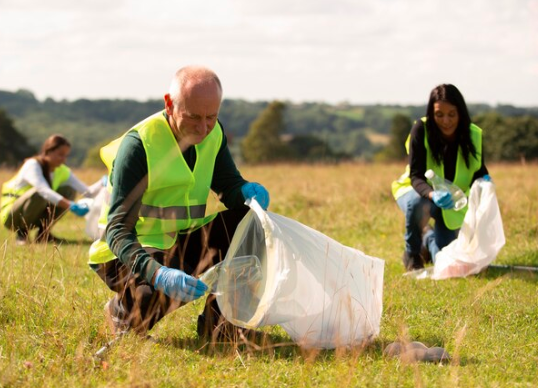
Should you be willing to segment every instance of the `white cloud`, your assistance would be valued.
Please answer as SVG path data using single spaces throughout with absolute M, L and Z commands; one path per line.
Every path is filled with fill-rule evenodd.
M 468 101 L 538 105 L 538 26 L 538 1 L 488 0 L 332 0 L 291 1 L 277 0 L 262 2 L 243 0 L 167 0 L 154 3 L 141 0 L 70 2 L 66 1 L 0 0 L 0 89 L 28 88 L 41 97 L 70 98 L 89 97 L 160 98 L 176 68 L 189 63 L 203 63 L 213 68 L 221 75 L 227 96 L 232 98 L 310 100 L 336 102 L 345 100 L 363 103 L 424 103 L 432 87 L 441 82 L 454 82 L 463 91 Z

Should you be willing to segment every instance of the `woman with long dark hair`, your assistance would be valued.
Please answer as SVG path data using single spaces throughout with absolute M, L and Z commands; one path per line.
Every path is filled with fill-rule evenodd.
M 406 144 L 409 157 L 409 163 L 404 174 L 392 184 L 392 192 L 406 219 L 405 246 L 403 260 L 406 270 L 422 269 L 425 263 L 434 259 L 437 252 L 456 238 L 468 207 L 458 211 L 454 211 L 454 203 L 450 193 L 435 191 L 425 177 L 425 172 L 430 169 L 437 175 L 453 182 L 468 195 L 471 185 L 476 179 L 484 177 L 489 180 L 488 171 L 484 163 L 482 143 L 482 130 L 472 122 L 463 96 L 455 86 L 450 84 L 443 84 L 434 88 L 430 94 L 425 117 L 415 121 Z M 433 229 L 428 225 L 431 217 L 435 221 Z
M 61 241 L 50 234 L 50 229 L 55 221 L 69 210 L 78 216 L 84 216 L 89 210 L 87 205 L 72 202 L 77 192 L 89 197 L 96 195 L 101 185 L 93 185 L 89 187 L 75 176 L 68 167 L 64 164 L 71 150 L 71 145 L 65 137 L 55 134 L 46 139 L 38 155 L 27 159 L 14 177 L 2 185 L 1 210 L 0 214 L 3 225 L 17 233 L 17 244 L 22 245 L 26 244 L 30 230 L 37 228 L 36 242 Z

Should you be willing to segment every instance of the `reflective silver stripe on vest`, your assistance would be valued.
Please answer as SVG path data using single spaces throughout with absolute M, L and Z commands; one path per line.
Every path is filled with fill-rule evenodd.
M 6 193 L 2 194 L 2 197 L 10 197 L 19 198 L 20 196 L 21 195 L 10 193 Z
M 185 206 L 159 207 L 148 205 L 142 204 L 139 212 L 140 216 L 147 217 L 156 218 L 166 220 L 188 219 L 188 210 L 190 207 L 190 219 L 199 218 L 205 217 L 206 205 L 198 205 L 189 207 Z

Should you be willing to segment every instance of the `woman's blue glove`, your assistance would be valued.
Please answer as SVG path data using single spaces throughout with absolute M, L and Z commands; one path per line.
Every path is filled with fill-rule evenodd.
M 155 279 L 154 286 L 155 289 L 161 291 L 168 296 L 173 299 L 185 302 L 193 301 L 204 295 L 208 288 L 201 280 L 187 274 L 183 271 L 162 266 L 158 271 Z
M 72 212 L 76 215 L 80 217 L 82 217 L 86 215 L 89 211 L 89 206 L 85 203 L 81 203 L 71 202 L 69 209 Z
M 447 191 L 434 191 L 433 194 L 432 199 L 436 206 L 443 209 L 452 209 L 454 206 L 454 202 L 453 202 L 451 193 Z
M 101 183 L 103 187 L 106 187 L 108 183 L 108 177 L 107 175 L 103 175 L 101 178 Z
M 252 199 L 250 198 L 255 198 L 256 200 L 264 210 L 267 210 L 270 201 L 269 194 L 265 187 L 258 183 L 253 182 L 249 182 L 242 186 L 241 191 L 243 195 L 245 200 Z
M 488 182 L 491 182 L 492 181 L 490 175 L 487 174 L 483 176 L 483 179 Z

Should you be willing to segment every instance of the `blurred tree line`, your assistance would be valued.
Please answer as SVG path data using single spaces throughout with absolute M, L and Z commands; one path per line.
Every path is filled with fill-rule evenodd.
M 489 111 L 472 116 L 472 122 L 483 129 L 483 145 L 485 160 L 494 162 L 505 161 L 538 161 L 538 115 L 536 110 L 523 111 L 516 108 L 506 110 L 511 112 L 514 116 L 506 116 L 494 111 Z M 386 148 L 376 155 L 376 160 L 402 160 L 406 158 L 405 142 L 413 121 L 407 116 L 397 113 L 393 118 L 390 130 L 390 140 Z
M 424 115 L 425 106 L 326 104 L 321 103 L 251 102 L 240 100 L 223 100 L 219 118 L 225 129 L 233 153 L 249 163 L 260 163 L 283 160 L 324 161 L 335 161 L 345 159 L 357 159 L 369 161 L 401 160 L 405 158 L 404 143 L 414 120 Z M 53 133 L 61 133 L 71 140 L 73 146 L 70 159 L 70 165 L 101 166 L 97 152 L 101 146 L 120 135 L 141 120 L 163 108 L 162 100 L 150 100 L 143 102 L 132 100 L 93 100 L 81 99 L 73 101 L 47 99 L 43 101 L 38 101 L 30 90 L 20 90 L 16 92 L 0 91 L 0 159 L 0 163 L 13 165 L 36 152 L 46 137 Z M 469 109 L 476 124 L 484 129 L 486 159 L 490 161 L 532 159 L 538 159 L 538 108 L 520 108 L 507 105 L 491 106 L 484 104 L 470 104 Z
M 4 164 L 12 166 L 17 165 L 25 158 L 36 153 L 36 151 L 32 146 L 28 144 L 27 139 L 17 131 L 12 120 L 4 110 L 0 109 L 0 165 Z

